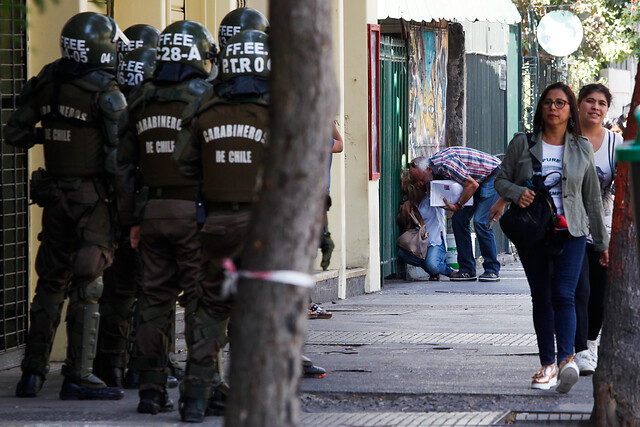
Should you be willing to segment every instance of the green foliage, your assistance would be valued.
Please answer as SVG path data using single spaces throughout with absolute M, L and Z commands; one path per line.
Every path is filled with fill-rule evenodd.
M 637 8 L 639 0 L 578 0 L 574 1 L 558 0 L 513 0 L 523 18 L 523 56 L 533 56 L 537 47 L 531 44 L 535 41 L 534 32 L 541 17 L 552 10 L 568 10 L 578 16 L 582 22 L 584 33 L 583 41 L 579 49 L 569 57 L 570 71 L 573 80 L 581 83 L 593 80 L 601 69 L 611 62 L 620 62 L 640 52 L 640 45 L 637 33 L 640 23 L 640 14 Z M 547 55 L 543 50 L 539 50 L 541 56 Z

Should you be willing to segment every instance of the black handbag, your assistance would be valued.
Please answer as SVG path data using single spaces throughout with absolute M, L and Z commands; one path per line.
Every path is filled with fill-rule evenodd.
M 516 246 L 529 246 L 539 243 L 549 246 L 555 238 L 554 233 L 554 227 L 557 210 L 549 190 L 556 184 L 545 186 L 545 180 L 550 174 L 544 177 L 541 172 L 541 164 L 532 154 L 533 178 L 527 182 L 527 186 L 536 193 L 533 202 L 525 208 L 519 207 L 516 203 L 512 203 L 500 220 L 500 225 L 503 232 Z M 529 149 L 533 148 L 534 143 L 529 133 L 528 136 Z

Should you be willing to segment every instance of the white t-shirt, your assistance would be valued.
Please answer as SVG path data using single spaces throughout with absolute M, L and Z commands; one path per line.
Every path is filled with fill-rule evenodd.
M 551 145 L 543 141 L 542 166 L 542 175 L 545 176 L 549 175 L 545 181 L 545 185 L 549 186 L 555 183 L 555 185 L 549 190 L 557 210 L 557 213 L 561 215 L 564 213 L 563 207 L 562 188 L 562 169 L 563 163 L 564 145 Z
M 621 135 L 605 129 L 605 134 L 601 145 L 594 155 L 596 170 L 599 180 L 605 215 L 605 225 L 608 233 L 611 235 L 612 218 L 614 201 L 614 197 L 612 193 L 612 183 L 616 168 L 615 155 L 615 149 L 618 145 L 623 143 L 623 139 Z M 588 242 L 593 243 L 592 237 L 590 234 L 587 238 Z

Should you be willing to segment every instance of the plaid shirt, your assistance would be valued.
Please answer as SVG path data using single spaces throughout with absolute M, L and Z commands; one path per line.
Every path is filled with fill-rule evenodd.
M 463 185 L 470 176 L 480 184 L 487 177 L 501 164 L 501 161 L 496 157 L 478 150 L 470 148 L 458 146 L 454 146 L 445 149 L 437 153 L 428 160 L 431 166 L 437 179 L 451 179 Z

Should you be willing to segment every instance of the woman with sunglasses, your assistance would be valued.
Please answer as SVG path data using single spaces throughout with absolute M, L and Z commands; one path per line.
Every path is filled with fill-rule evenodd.
M 533 175 L 532 155 L 539 161 L 559 216 L 567 221 L 557 221 L 554 233 L 555 247 L 540 243 L 516 246 L 531 290 L 533 309 L 533 320 L 537 338 L 541 367 L 532 378 L 531 388 L 548 389 L 557 384 L 556 391 L 567 393 L 578 380 L 579 371 L 574 359 L 574 342 L 576 327 L 574 295 L 585 251 L 586 240 L 590 223 L 595 250 L 599 252 L 599 262 L 606 266 L 608 262 L 608 236 L 606 232 L 599 184 L 594 163 L 593 151 L 588 140 L 581 136 L 576 97 L 566 84 L 558 82 L 549 86 L 543 91 L 535 112 L 532 135 L 516 134 L 507 149 L 501 170 L 495 181 L 495 188 L 502 198 L 523 208 L 532 203 L 535 193 L 524 185 Z M 557 346 L 557 369 L 554 339 Z
M 582 135 L 588 138 L 593 147 L 596 171 L 598 176 L 605 216 L 605 224 L 609 237 L 611 232 L 613 205 L 613 183 L 616 168 L 615 157 L 615 147 L 624 142 L 622 136 L 603 127 L 612 99 L 612 95 L 607 87 L 598 83 L 592 83 L 581 88 L 578 98 L 579 117 Z M 598 358 L 596 341 L 602 325 L 604 306 L 604 294 L 606 285 L 607 267 L 599 264 L 599 254 L 595 248 L 593 239 L 590 234 L 587 238 L 586 252 L 581 273 L 576 291 L 576 307 L 577 325 L 575 342 L 576 360 L 581 375 L 589 375 L 595 372 Z

